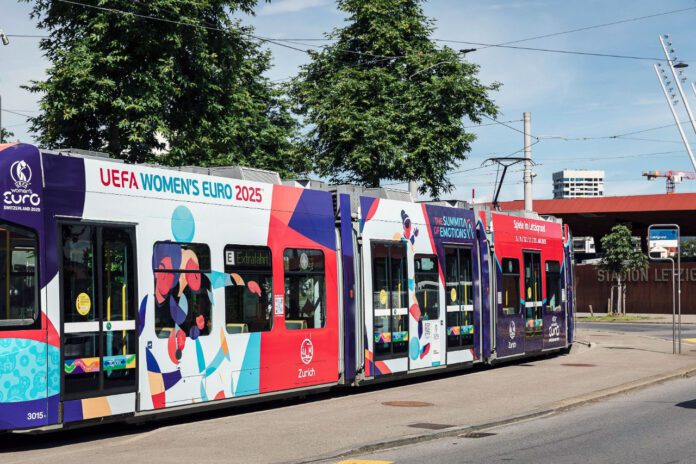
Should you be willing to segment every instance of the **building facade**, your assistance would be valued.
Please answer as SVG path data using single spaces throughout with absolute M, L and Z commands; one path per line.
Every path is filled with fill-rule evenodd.
M 563 170 L 552 174 L 554 199 L 604 196 L 604 181 L 605 173 L 601 170 Z

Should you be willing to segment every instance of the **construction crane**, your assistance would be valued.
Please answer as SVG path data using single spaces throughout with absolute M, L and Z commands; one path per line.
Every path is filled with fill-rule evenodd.
M 664 177 L 666 180 L 666 193 L 671 194 L 675 192 L 675 187 L 677 183 L 680 183 L 684 180 L 696 180 L 696 172 L 688 171 L 679 171 L 669 170 L 667 171 L 644 171 L 642 175 L 650 181 L 654 180 L 659 177 Z

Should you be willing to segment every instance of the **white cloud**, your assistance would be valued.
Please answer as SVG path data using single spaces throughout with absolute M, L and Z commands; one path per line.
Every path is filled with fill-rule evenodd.
M 267 5 L 261 10 L 260 15 L 272 15 L 295 12 L 301 11 L 307 9 L 325 5 L 328 3 L 328 0 L 277 0 L 272 3 Z

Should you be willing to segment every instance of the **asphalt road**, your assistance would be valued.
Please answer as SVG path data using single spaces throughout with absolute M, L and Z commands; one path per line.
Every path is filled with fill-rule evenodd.
M 619 323 L 579 322 L 578 327 L 582 329 L 631 333 L 641 333 L 645 335 L 668 340 L 672 340 L 672 324 L 630 323 Z M 692 338 L 696 338 L 696 324 L 682 324 L 682 339 Z
M 602 463 L 665 464 L 692 463 L 696 461 L 696 445 L 693 428 L 696 418 L 696 378 L 670 382 L 642 391 L 618 397 L 561 414 L 485 431 L 494 434 L 481 438 L 453 437 L 424 442 L 355 459 L 386 461 L 400 464 L 429 462 L 434 463 L 532 463 L 575 464 Z

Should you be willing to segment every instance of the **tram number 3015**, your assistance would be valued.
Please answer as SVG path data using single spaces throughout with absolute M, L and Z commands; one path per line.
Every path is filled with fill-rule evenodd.
M 35 412 L 28 412 L 26 418 L 28 421 L 41 420 L 45 418 L 45 412 L 43 411 L 39 411 Z

